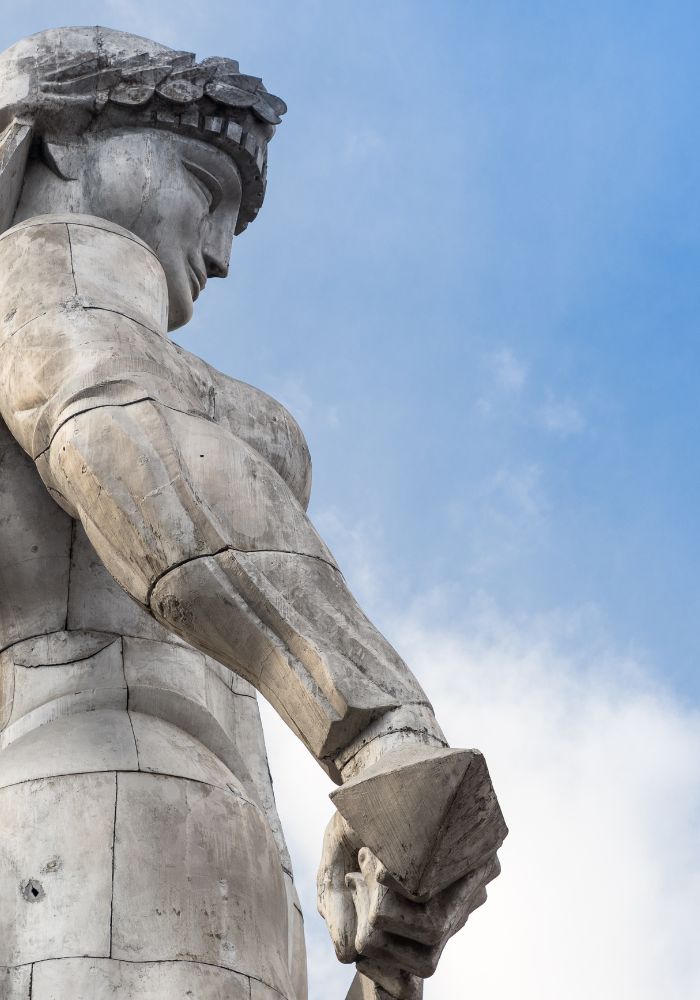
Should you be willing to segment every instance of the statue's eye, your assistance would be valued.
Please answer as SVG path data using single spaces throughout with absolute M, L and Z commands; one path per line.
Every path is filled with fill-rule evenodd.
M 202 167 L 194 162 L 182 159 L 182 164 L 191 176 L 198 189 L 202 192 L 207 201 L 210 213 L 214 211 L 221 199 L 223 192 L 221 185 L 217 178 Z
M 207 202 L 208 207 L 211 208 L 211 204 L 213 199 L 212 193 L 208 186 L 197 177 L 194 177 L 193 183 L 200 191 L 204 196 Z

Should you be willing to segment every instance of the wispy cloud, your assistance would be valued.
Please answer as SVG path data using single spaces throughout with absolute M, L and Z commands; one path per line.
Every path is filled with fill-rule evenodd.
M 354 162 L 364 162 L 368 160 L 374 160 L 377 156 L 386 154 L 388 146 L 386 136 L 373 129 L 361 127 L 353 131 L 348 132 L 345 138 L 343 153 L 345 158 Z
M 700 858 L 696 846 L 700 813 L 700 717 L 654 683 L 640 659 L 609 648 L 592 615 L 584 611 L 515 621 L 506 619 L 485 601 L 465 610 L 463 620 L 447 628 L 436 625 L 435 597 L 400 612 L 379 599 L 381 574 L 370 565 L 350 567 L 353 578 L 366 580 L 375 596 L 370 602 L 390 625 L 392 637 L 430 693 L 440 719 L 453 745 L 479 746 L 485 753 L 512 833 L 502 851 L 503 874 L 492 886 L 490 899 L 449 946 L 437 975 L 426 983 L 425 1000 L 503 1000 L 504 996 L 527 1000 L 653 1000 L 700 995 L 700 963 L 695 932 L 700 904 Z M 323 827 L 329 815 L 328 782 L 282 725 L 265 712 L 278 800 L 297 868 L 309 929 L 311 1000 L 344 1000 L 350 971 L 334 965 L 324 927 L 315 913 L 313 882 Z M 353 554 L 338 538 L 335 542 L 341 556 Z
M 518 390 L 522 388 L 527 380 L 528 372 L 527 366 L 516 355 L 510 348 L 502 348 L 489 355 L 491 370 L 497 384 L 502 388 L 510 390 Z
M 486 354 L 483 360 L 484 372 L 483 389 L 476 401 L 477 412 L 483 417 L 489 418 L 518 403 L 522 392 L 528 380 L 528 367 L 510 347 L 502 347 Z
M 536 414 L 537 422 L 546 430 L 563 437 L 580 433 L 586 428 L 586 421 L 577 403 L 570 399 L 564 399 L 560 400 L 550 396 L 544 404 L 537 409 Z

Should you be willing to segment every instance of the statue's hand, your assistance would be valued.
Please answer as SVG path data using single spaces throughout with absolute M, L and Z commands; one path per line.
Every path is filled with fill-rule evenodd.
M 465 924 L 470 913 L 486 901 L 486 884 L 498 875 L 500 867 L 495 854 L 475 871 L 460 879 L 424 903 L 418 903 L 405 896 L 391 875 L 371 851 L 358 842 L 354 832 L 337 812 L 327 827 L 318 879 L 318 907 L 328 926 L 338 959 L 343 963 L 357 962 L 358 970 L 399 1000 L 413 1000 L 421 994 L 415 977 L 427 978 L 434 973 L 446 943 Z

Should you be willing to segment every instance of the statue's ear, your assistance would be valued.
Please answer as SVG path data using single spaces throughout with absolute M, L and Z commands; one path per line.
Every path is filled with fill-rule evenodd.
M 62 144 L 44 141 L 42 148 L 42 156 L 47 166 L 59 177 L 64 180 L 74 180 L 78 178 L 84 161 L 85 151 L 84 143 L 79 142 Z
M 27 159 L 32 141 L 33 129 L 31 124 L 14 119 L 0 136 L 0 232 L 3 232 L 11 226 L 23 184 Z

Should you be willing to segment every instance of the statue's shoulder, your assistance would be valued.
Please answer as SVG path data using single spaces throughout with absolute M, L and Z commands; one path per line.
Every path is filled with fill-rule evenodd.
M 133 233 L 105 219 L 77 214 L 53 214 L 26 218 L 0 235 L 0 335 L 9 336 L 23 323 L 42 314 L 71 305 L 88 309 L 101 309 L 120 314 L 160 334 L 165 334 L 167 327 L 168 303 L 167 283 L 161 264 L 151 249 Z
M 147 271 L 154 271 L 165 283 L 165 276 L 155 253 L 145 242 L 132 232 L 109 220 L 94 216 L 75 213 L 62 213 L 34 216 L 21 220 L 0 234 L 0 252 L 5 259 L 19 252 L 24 256 L 46 258 L 57 252 L 61 255 L 68 255 L 76 266 L 92 271 L 100 261 L 102 271 L 111 264 L 115 265 L 115 274 L 109 276 L 113 279 L 119 277 L 118 264 L 127 258 L 130 265 L 127 269 L 128 276 L 133 278 L 133 272 L 143 268 L 145 261 Z
M 296 420 L 281 403 L 260 389 L 219 371 L 195 355 L 176 345 L 176 349 L 186 362 L 189 368 L 207 387 L 211 400 L 209 409 L 215 413 L 215 419 L 249 444 L 265 458 L 285 481 L 304 508 L 308 505 L 311 483 L 311 459 L 306 439 Z

